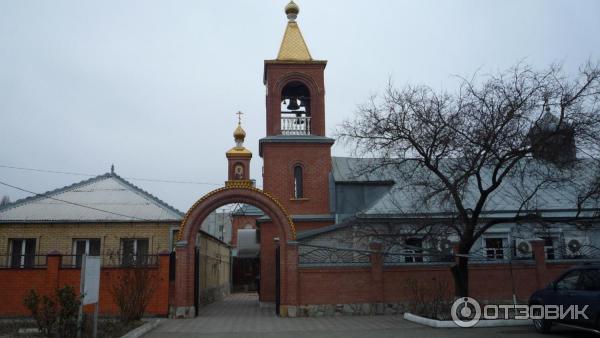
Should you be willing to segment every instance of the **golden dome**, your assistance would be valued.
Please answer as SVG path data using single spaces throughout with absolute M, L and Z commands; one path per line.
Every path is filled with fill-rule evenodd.
M 239 123 L 233 134 L 235 140 L 241 140 L 243 141 L 245 139 L 246 133 Z
M 288 19 L 293 20 L 296 18 L 299 13 L 299 6 L 292 0 L 285 6 L 285 14 L 287 15 Z

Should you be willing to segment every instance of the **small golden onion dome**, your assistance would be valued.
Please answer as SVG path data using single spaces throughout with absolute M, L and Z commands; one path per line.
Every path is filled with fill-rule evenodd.
M 299 6 L 292 0 L 285 6 L 285 13 L 289 19 L 292 14 L 294 18 L 299 14 Z
M 245 139 L 246 133 L 239 123 L 233 134 L 235 140 L 239 140 L 243 141 Z

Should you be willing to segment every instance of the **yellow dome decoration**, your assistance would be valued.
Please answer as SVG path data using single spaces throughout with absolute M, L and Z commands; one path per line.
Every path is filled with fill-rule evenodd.
M 238 127 L 234 130 L 233 134 L 236 145 L 225 153 L 228 158 L 232 156 L 252 157 L 252 153 L 244 147 L 243 143 L 245 139 L 246 134 L 245 130 L 241 126 L 241 115 L 243 114 L 241 111 L 237 113 L 238 117 Z
M 239 140 L 243 141 L 245 139 L 246 133 L 239 123 L 233 134 L 235 140 Z
M 290 21 L 294 21 L 299 13 L 299 7 L 293 0 L 285 6 L 285 13 Z
M 236 114 L 238 115 L 238 125 L 233 134 L 235 142 L 239 141 L 243 142 L 245 138 L 246 134 L 246 133 L 242 127 L 241 126 L 241 115 L 243 115 L 244 114 L 240 111 L 239 110 Z

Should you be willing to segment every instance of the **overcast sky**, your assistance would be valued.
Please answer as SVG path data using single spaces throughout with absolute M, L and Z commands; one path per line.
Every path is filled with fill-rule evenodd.
M 232 133 L 236 123 L 236 110 L 244 111 L 243 125 L 247 133 L 246 146 L 254 152 L 251 175 L 262 185 L 258 140 L 265 135 L 265 89 L 262 83 L 263 59 L 275 59 L 287 21 L 282 9 L 288 1 L 78 1 L 52 1 L 0 0 L 0 165 L 94 174 L 106 173 L 114 162 L 117 174 L 126 177 L 206 182 L 214 184 L 173 184 L 130 181 L 185 212 L 201 195 L 223 184 L 226 177 L 225 151 L 233 145 Z M 391 75 L 396 85 L 426 84 L 438 89 L 452 89 L 455 75 L 471 76 L 477 69 L 481 73 L 502 70 L 522 60 L 542 69 L 553 62 L 563 63 L 566 71 L 573 73 L 586 59 L 600 60 L 600 1 L 499 0 L 495 1 L 351 1 L 297 0 L 300 10 L 298 21 L 313 58 L 329 60 L 326 70 L 326 118 L 328 135 L 332 135 L 337 125 L 355 112 L 356 106 L 383 88 Z M 43 173 L 0 167 L 0 180 L 35 192 L 44 192 L 87 178 L 83 176 Z M 12 201 L 29 195 L 0 185 L 0 195 L 9 195 Z M 343 146 L 335 145 L 333 155 L 347 155 Z

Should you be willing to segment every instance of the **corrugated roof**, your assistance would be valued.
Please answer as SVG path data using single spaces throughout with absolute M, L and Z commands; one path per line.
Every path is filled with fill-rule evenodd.
M 0 223 L 21 222 L 61 222 L 95 222 L 99 221 L 108 222 L 139 221 L 181 221 L 183 213 L 152 195 L 113 173 L 108 173 L 42 194 L 19 200 L 0 208 Z
M 383 165 L 377 169 L 373 168 L 381 164 L 381 159 L 341 157 L 332 157 L 332 171 L 335 182 L 375 183 L 373 182 L 393 182 L 397 177 L 397 169 L 390 165 Z
M 367 171 L 375 164 L 380 163 L 381 159 L 345 158 L 333 158 L 333 173 L 336 183 L 352 182 L 365 184 L 391 180 L 395 182 L 394 186 L 368 209 L 356 211 L 362 216 L 387 217 L 394 215 L 401 217 L 423 214 L 445 214 L 453 212 L 454 206 L 451 201 L 432 198 L 428 204 L 421 203 L 422 197 L 433 192 L 428 185 L 436 179 L 430 171 L 415 165 L 415 161 L 408 160 L 400 164 L 388 165 L 373 171 Z M 580 160 L 576 166 L 563 172 L 569 180 L 547 183 L 536 191 L 533 198 L 528 201 L 522 211 L 544 211 L 567 216 L 577 209 L 577 197 L 582 187 L 592 181 L 594 167 L 584 160 Z M 489 196 L 483 212 L 489 216 L 504 216 L 508 217 L 520 208 L 523 201 L 522 194 L 528 195 L 536 190 L 544 171 L 551 168 L 543 162 L 533 159 L 526 159 L 522 161 L 526 165 L 525 174 L 506 178 L 500 187 Z M 466 208 L 474 207 L 478 196 L 476 183 L 473 179 L 465 188 L 463 199 Z M 482 172 L 483 181 L 491 182 L 491 170 Z M 598 205 L 593 201 L 583 207 L 598 211 Z M 449 159 L 446 167 L 451 168 L 453 159 Z M 419 184 L 419 182 L 429 182 L 426 184 Z
M 264 215 L 264 212 L 258 208 L 252 205 L 246 204 L 240 204 L 232 213 L 232 215 L 237 216 L 260 216 Z

